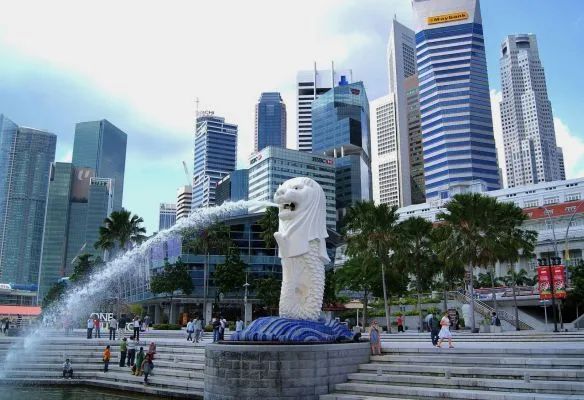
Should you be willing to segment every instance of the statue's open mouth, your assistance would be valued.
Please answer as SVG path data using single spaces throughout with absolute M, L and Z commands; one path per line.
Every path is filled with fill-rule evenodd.
M 293 203 L 286 203 L 282 205 L 284 210 L 288 209 L 292 211 L 296 210 L 295 209 L 295 204 Z

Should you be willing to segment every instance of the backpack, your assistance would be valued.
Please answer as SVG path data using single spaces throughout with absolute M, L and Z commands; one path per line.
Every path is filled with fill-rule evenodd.
M 495 326 L 501 326 L 501 322 L 498 316 L 495 319 Z

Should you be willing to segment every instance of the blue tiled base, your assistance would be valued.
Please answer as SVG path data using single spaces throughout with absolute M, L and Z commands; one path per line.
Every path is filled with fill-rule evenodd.
M 253 321 L 245 330 L 231 334 L 231 340 L 236 341 L 250 341 L 309 342 L 343 342 L 352 341 L 354 336 L 352 332 L 348 330 L 346 326 L 334 320 L 327 323 L 318 321 L 312 321 L 291 319 L 276 317 L 264 317 Z

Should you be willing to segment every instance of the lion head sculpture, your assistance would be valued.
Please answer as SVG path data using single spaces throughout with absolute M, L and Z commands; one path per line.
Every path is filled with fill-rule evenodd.
M 325 240 L 328 236 L 326 226 L 326 200 L 324 192 L 320 185 L 312 179 L 304 177 L 298 177 L 286 181 L 279 187 L 274 196 L 274 201 L 279 205 L 279 231 L 274 235 L 279 247 L 279 257 L 293 257 L 302 255 L 309 251 L 309 242 L 316 239 L 320 241 L 320 248 L 319 255 L 324 263 L 328 263 L 330 260 L 327 254 Z

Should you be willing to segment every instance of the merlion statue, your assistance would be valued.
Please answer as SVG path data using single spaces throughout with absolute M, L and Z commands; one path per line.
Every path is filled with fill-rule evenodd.
M 230 340 L 256 342 L 342 342 L 351 341 L 356 338 L 347 326 L 335 320 L 327 321 L 319 320 L 323 299 L 325 280 L 325 270 L 324 265 L 329 263 L 325 240 L 328 236 L 326 226 L 326 198 L 323 190 L 317 182 L 307 177 L 297 177 L 284 182 L 275 193 L 274 200 L 279 209 L 279 230 L 274 236 L 278 244 L 282 267 L 282 284 L 279 308 L 279 317 L 264 317 L 256 319 L 242 331 L 232 334 Z
M 326 200 L 324 192 L 318 183 L 307 177 L 297 177 L 284 182 L 275 193 L 274 200 L 279 208 L 279 229 L 274 235 L 279 247 L 279 254 L 282 264 L 282 284 L 279 307 L 279 316 L 285 318 L 311 320 L 317 320 L 321 312 L 325 281 L 325 272 L 324 265 L 330 262 L 326 249 L 325 240 L 328 236 L 326 228 Z

